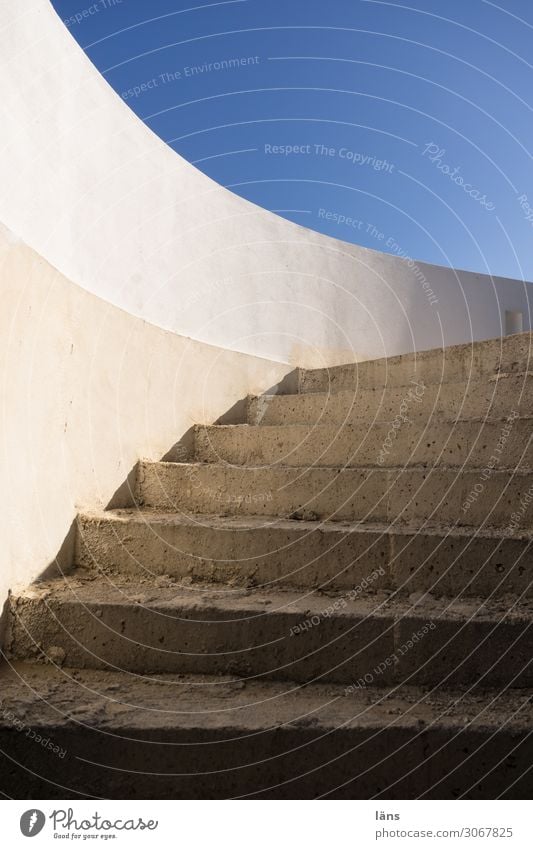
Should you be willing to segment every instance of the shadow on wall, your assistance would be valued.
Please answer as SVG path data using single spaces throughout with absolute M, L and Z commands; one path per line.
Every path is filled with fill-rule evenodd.
M 70 573 L 73 567 L 77 529 L 77 523 L 75 519 L 71 524 L 56 556 L 38 576 L 34 583 L 50 580 Z M 8 620 L 10 613 L 10 594 L 4 602 L 0 616 L 0 654 L 5 644 L 6 629 Z
M 59 568 L 67 568 L 72 552 L 72 524 L 78 511 L 88 508 L 102 509 L 127 497 L 133 466 L 139 457 L 154 459 L 168 455 L 178 433 L 185 442 L 192 423 L 209 424 L 221 416 L 238 416 L 239 409 L 234 400 L 262 392 L 280 382 L 291 368 L 288 364 L 239 353 L 182 337 L 145 322 L 85 291 L 68 280 L 27 245 L 0 225 L 0 392 L 2 396 L 0 460 L 0 539 L 0 608 L 13 587 L 25 586 Z
M 75 567 L 75 556 L 78 531 L 77 517 L 71 523 L 63 541 L 56 555 L 32 583 L 37 583 L 54 579 L 70 574 Z M 142 507 L 136 494 L 140 460 L 130 470 L 125 479 L 115 491 L 106 505 L 104 510 L 124 509 Z M 166 462 L 183 462 L 194 461 L 194 436 L 195 428 L 191 426 L 169 449 L 159 460 Z M 215 424 L 241 424 L 246 422 L 248 395 L 238 401 L 216 420 Z M 300 369 L 294 369 L 279 382 L 268 388 L 262 395 L 291 394 L 297 392 L 300 373 Z M 6 626 L 10 612 L 9 598 L 5 601 L 0 618 L 0 648 L 5 645 Z

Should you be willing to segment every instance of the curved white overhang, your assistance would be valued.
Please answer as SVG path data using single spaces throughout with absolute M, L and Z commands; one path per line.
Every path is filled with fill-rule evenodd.
M 0 34 L 2 151 L 0 189 L 0 220 L 75 283 L 135 315 L 174 332 L 230 349 L 302 365 L 321 365 L 383 356 L 497 336 L 505 331 L 505 313 L 522 313 L 523 329 L 530 329 L 529 284 L 414 262 L 335 240 L 282 219 L 227 191 L 197 170 L 167 146 L 139 120 L 96 70 L 46 0 L 25 0 L 24 4 L 1 0 L 2 28 Z

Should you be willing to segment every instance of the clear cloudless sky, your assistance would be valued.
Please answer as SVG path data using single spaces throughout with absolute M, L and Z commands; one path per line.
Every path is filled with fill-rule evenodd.
M 533 280 L 533 2 L 529 0 L 288 0 L 233 0 L 226 2 L 187 0 L 53 0 L 56 11 L 97 68 L 130 108 L 175 151 L 232 191 L 291 220 L 343 240 L 444 265 Z

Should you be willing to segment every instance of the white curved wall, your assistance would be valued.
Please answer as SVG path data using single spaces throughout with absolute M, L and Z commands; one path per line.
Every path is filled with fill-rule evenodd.
M 19 583 L 28 584 L 52 563 L 62 546 L 79 507 L 105 507 L 140 458 L 161 459 L 195 422 L 211 423 L 249 393 L 261 392 L 277 384 L 288 367 L 244 354 L 227 351 L 178 336 L 132 316 L 76 286 L 4 228 L 0 227 L 0 483 L 0 610 L 10 588 Z
M 146 128 L 106 83 L 69 34 L 47 0 L 1 1 L 2 29 L 0 34 L 2 153 L 0 161 L 0 219 L 68 277 L 99 296 L 162 327 L 233 350 L 244 351 L 302 365 L 320 365 L 392 354 L 500 335 L 506 309 L 524 313 L 524 329 L 530 328 L 528 285 L 420 264 L 412 268 L 400 259 L 334 240 L 289 223 L 229 193 L 189 165 Z

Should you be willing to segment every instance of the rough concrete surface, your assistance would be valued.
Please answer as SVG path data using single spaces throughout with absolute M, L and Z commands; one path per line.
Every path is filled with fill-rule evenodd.
M 297 395 L 257 396 L 234 412 L 232 425 L 197 425 L 177 461 L 140 461 L 131 487 L 135 503 L 119 509 L 85 509 L 78 513 L 70 563 L 30 586 L 15 588 L 10 597 L 1 684 L 0 743 L 5 754 L 4 792 L 26 798 L 102 797 L 149 798 L 531 798 L 533 659 L 531 393 L 527 364 L 530 336 L 448 352 L 443 383 L 437 383 L 442 351 L 423 354 L 424 391 L 406 406 L 405 376 L 412 372 L 412 357 L 390 363 L 391 383 L 360 389 L 352 383 L 359 366 L 342 366 L 327 375 L 299 372 Z M 367 382 L 383 377 L 384 363 L 365 365 Z M 472 386 L 466 374 L 467 356 L 473 357 L 477 376 Z
M 490 798 L 503 793 L 511 798 L 528 798 L 530 787 L 527 774 L 533 752 L 529 734 L 532 691 L 486 691 L 482 696 L 466 694 L 464 690 L 429 691 L 413 687 L 360 689 L 349 694 L 339 687 L 319 685 L 298 686 L 277 682 L 244 683 L 234 677 L 132 676 L 125 673 L 65 669 L 16 663 L 0 671 L 4 711 L 0 716 L 0 746 L 10 754 L 3 773 L 4 790 L 16 798 L 366 798 Z M 8 709 L 14 709 L 23 725 L 61 749 L 56 755 L 20 731 L 14 732 Z

